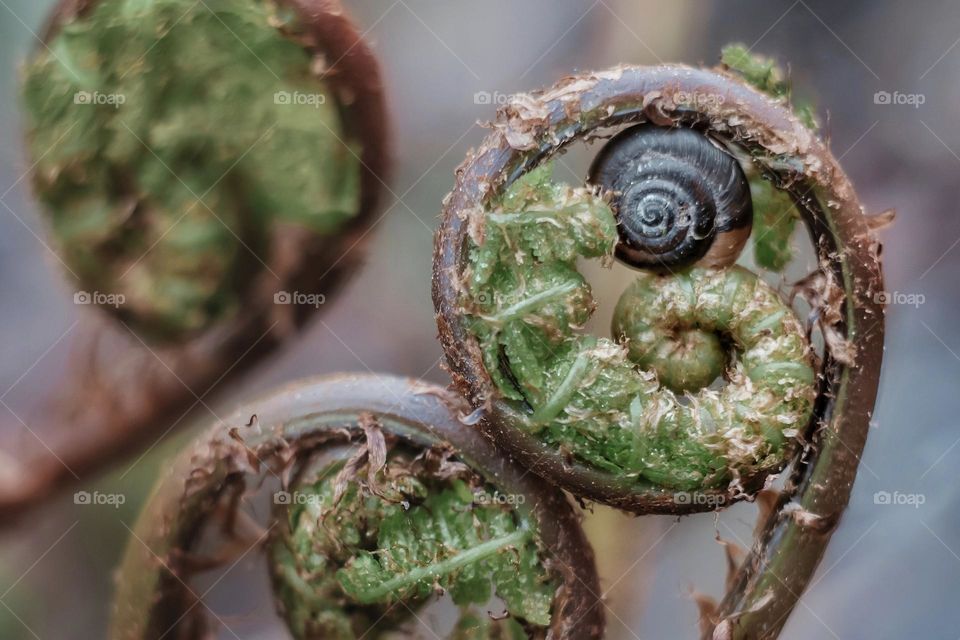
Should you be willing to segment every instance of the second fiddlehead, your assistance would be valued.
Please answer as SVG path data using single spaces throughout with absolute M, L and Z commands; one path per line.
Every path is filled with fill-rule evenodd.
M 362 375 L 307 381 L 250 405 L 219 425 L 180 457 L 156 489 L 135 530 L 121 570 L 111 637 L 131 640 L 160 637 L 167 633 L 200 634 L 206 623 L 191 599 L 189 563 L 203 535 L 218 523 L 237 521 L 238 495 L 275 475 L 287 479 L 276 494 L 274 513 L 264 527 L 278 607 L 295 638 L 353 639 L 404 628 L 435 594 L 448 592 L 463 612 L 448 636 L 455 639 L 532 638 L 602 638 L 603 618 L 592 554 L 566 498 L 499 454 L 484 438 L 457 420 L 463 402 L 442 389 L 398 378 Z M 509 614 L 491 619 L 483 606 Z M 486 605 L 493 594 L 503 604 Z

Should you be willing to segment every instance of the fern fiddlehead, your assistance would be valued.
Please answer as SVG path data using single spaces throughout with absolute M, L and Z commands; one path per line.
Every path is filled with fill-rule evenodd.
M 311 0 L 223 0 L 201 3 L 178 0 L 105 2 L 64 0 L 53 14 L 41 46 L 25 65 L 23 87 L 28 149 L 35 161 L 32 180 L 55 250 L 76 285 L 75 302 L 105 310 L 107 322 L 89 322 L 93 335 L 77 339 L 90 358 L 64 402 L 66 414 L 47 417 L 51 423 L 70 422 L 69 434 L 26 456 L 39 485 L 0 486 L 0 510 L 10 514 L 39 502 L 39 498 L 150 437 L 154 426 L 177 421 L 221 376 L 236 375 L 273 350 L 331 299 L 339 283 L 358 267 L 360 243 L 375 208 L 387 158 L 385 112 L 377 63 L 338 2 Z
M 215 428 L 182 456 L 158 486 L 136 528 L 121 569 L 111 638 L 134 639 L 204 628 L 190 604 L 190 574 L 182 559 L 190 557 L 204 531 L 213 528 L 219 508 L 237 509 L 231 498 L 275 473 L 288 479 L 276 494 L 266 550 L 279 609 L 294 637 L 334 639 L 372 637 L 410 625 L 416 611 L 444 591 L 462 610 L 449 638 L 602 638 L 603 619 L 591 550 L 565 497 L 501 456 L 483 437 L 458 421 L 464 403 L 445 390 L 398 378 L 358 375 L 308 381 L 254 403 Z M 491 618 L 484 608 L 494 594 L 508 615 Z
M 81 17 L 64 26 L 26 68 L 24 84 L 30 152 L 38 161 L 33 180 L 61 255 L 84 289 L 121 295 L 125 303 L 107 308 L 146 338 L 161 342 L 187 339 L 238 314 L 256 276 L 270 267 L 258 262 L 259 255 L 268 256 L 269 243 L 283 223 L 319 234 L 331 233 L 358 213 L 359 160 L 339 138 L 344 134 L 333 91 L 309 72 L 310 58 L 302 47 L 275 27 L 284 18 L 275 4 L 247 1 L 220 1 L 209 8 L 180 0 L 97 2 Z M 237 66 L 244 53 L 263 64 Z M 294 100 L 294 96 L 310 97 L 311 105 Z
M 647 68 L 625 66 L 570 77 L 542 92 L 517 96 L 500 110 L 492 133 L 458 170 L 455 188 L 444 202 L 444 222 L 437 236 L 434 267 L 434 298 L 441 338 L 455 382 L 477 410 L 477 427 L 538 473 L 579 496 L 640 513 L 683 513 L 720 507 L 759 491 L 767 474 L 792 463 L 789 480 L 710 627 L 735 638 L 775 638 L 806 585 L 847 502 L 875 400 L 882 352 L 883 315 L 873 295 L 882 288 L 877 243 L 844 172 L 810 129 L 781 99 L 756 91 L 784 92 L 780 78 L 766 64 L 737 49 L 725 52 L 726 68 L 718 72 L 671 65 Z M 640 128 L 695 131 L 734 159 L 748 179 L 753 196 L 755 253 L 759 266 L 778 272 L 790 258 L 789 238 L 794 216 L 807 225 L 819 265 L 799 290 L 813 308 L 825 346 L 816 357 L 794 310 L 768 285 L 740 267 L 730 267 L 744 238 L 730 234 L 720 264 L 696 265 L 710 250 L 690 248 L 678 263 L 653 263 L 654 272 L 641 275 L 621 300 L 615 319 L 615 338 L 627 337 L 626 345 L 576 332 L 594 310 L 590 288 L 576 269 L 576 258 L 611 256 L 625 233 L 649 234 L 656 246 L 664 220 L 674 220 L 704 242 L 745 227 L 735 224 L 696 226 L 700 197 L 680 194 L 671 213 L 658 195 L 633 200 L 627 189 L 606 195 L 551 183 L 546 164 L 570 144 Z M 698 390 L 725 369 L 726 387 Z M 642 172 L 660 160 L 639 158 L 630 170 Z M 698 393 L 679 403 L 671 389 Z

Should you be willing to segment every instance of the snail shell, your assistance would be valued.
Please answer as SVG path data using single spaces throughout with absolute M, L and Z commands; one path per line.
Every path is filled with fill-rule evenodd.
M 749 236 L 752 223 L 752 204 L 748 182 L 736 158 L 698 132 L 687 128 L 665 128 L 643 123 L 622 131 L 603 147 L 591 166 L 589 181 L 611 195 L 611 205 L 617 215 L 620 240 L 615 251 L 618 258 L 632 267 L 667 271 L 694 264 L 717 267 L 730 265 L 736 260 Z

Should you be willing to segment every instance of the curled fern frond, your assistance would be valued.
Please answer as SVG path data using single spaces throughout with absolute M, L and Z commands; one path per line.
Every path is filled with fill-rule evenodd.
M 204 628 L 205 618 L 189 604 L 191 567 L 204 564 L 196 558 L 199 543 L 218 523 L 236 522 L 245 502 L 237 497 L 275 476 L 285 479 L 275 493 L 271 520 L 260 525 L 279 611 L 295 638 L 352 640 L 410 628 L 416 613 L 445 593 L 461 609 L 450 638 L 601 638 L 603 619 L 592 554 L 566 497 L 504 458 L 485 439 L 458 420 L 464 404 L 445 390 L 396 378 L 369 375 L 309 381 L 252 404 L 212 430 L 181 457 L 155 491 L 136 528 L 120 572 L 111 638 L 150 639 L 165 633 Z M 486 611 L 505 612 L 493 619 Z
M 876 239 L 842 167 L 815 134 L 809 112 L 791 109 L 786 79 L 772 64 L 733 48 L 725 52 L 726 68 L 717 71 L 676 65 L 618 67 L 570 76 L 544 91 L 516 96 L 500 108 L 486 141 L 459 167 L 435 243 L 433 293 L 440 337 L 456 387 L 475 407 L 476 428 L 529 468 L 577 496 L 638 513 L 686 513 L 715 509 L 758 495 L 770 473 L 789 468 L 790 478 L 762 526 L 752 553 L 739 568 L 724 599 L 705 624 L 705 637 L 775 638 L 807 584 L 848 501 L 876 397 L 883 346 L 882 276 Z M 594 307 L 591 289 L 576 267 L 588 247 L 599 247 L 641 272 L 620 301 L 612 338 L 584 335 L 579 329 Z M 817 270 L 799 283 L 789 298 L 734 262 L 752 236 L 760 266 L 780 272 L 791 257 L 790 234 L 795 219 L 806 223 L 817 259 Z M 545 166 L 575 143 L 606 140 L 592 163 L 586 191 L 549 183 Z M 569 208 L 554 194 L 566 194 L 592 222 L 549 213 Z M 811 305 L 807 327 L 800 320 L 798 298 Z
M 317 235 L 331 235 L 359 213 L 359 154 L 347 145 L 335 88 L 311 73 L 312 54 L 276 27 L 278 6 L 255 0 L 223 0 L 207 6 L 186 0 L 120 1 L 96 3 L 83 15 L 62 26 L 25 67 L 23 88 L 30 154 L 36 159 L 32 180 L 58 251 L 83 291 L 114 295 L 118 305 L 101 304 L 145 338 L 157 341 L 182 341 L 240 314 L 255 282 L 276 265 L 274 242 L 284 225 Z
M 387 163 L 385 108 L 377 62 L 337 0 L 97 1 L 61 0 L 43 36 L 43 43 L 24 65 L 23 96 L 32 181 L 55 255 L 68 273 L 75 303 L 104 314 L 85 313 L 76 340 L 76 372 L 40 421 L 65 428 L 30 426 L 50 443 L 16 455 L 26 470 L 9 476 L 43 478 L 34 482 L 4 482 L 0 489 L 0 512 L 9 517 L 38 503 L 61 486 L 102 467 L 120 453 L 154 440 L 158 424 L 165 430 L 219 382 L 244 371 L 277 348 L 332 301 L 340 283 L 359 268 L 363 236 L 376 208 Z

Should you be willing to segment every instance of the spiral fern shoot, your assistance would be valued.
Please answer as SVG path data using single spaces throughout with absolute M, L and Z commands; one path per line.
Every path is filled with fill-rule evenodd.
M 318 60 L 295 40 L 299 27 L 294 14 L 269 0 L 221 0 L 202 2 L 183 0 L 122 0 L 96 3 L 86 13 L 63 25 L 24 68 L 24 88 L 29 150 L 36 163 L 32 178 L 60 256 L 85 291 L 107 293 L 123 303 L 107 308 L 148 338 L 177 342 L 239 315 L 255 274 L 269 272 L 281 279 L 283 270 L 270 258 L 277 229 L 285 226 L 320 235 L 331 235 L 358 213 L 360 190 L 358 152 L 345 142 L 338 99 L 319 78 Z
M 729 581 L 723 601 L 702 619 L 703 638 L 775 638 L 805 589 L 847 504 L 876 398 L 883 344 L 883 312 L 876 295 L 882 288 L 878 241 L 851 184 L 836 159 L 787 103 L 788 86 L 770 64 L 739 54 L 718 70 L 668 64 L 651 67 L 624 65 L 567 76 L 544 90 L 516 95 L 498 110 L 491 132 L 458 169 L 435 242 L 433 292 L 439 333 L 455 387 L 471 401 L 471 424 L 513 458 L 583 500 L 593 500 L 640 515 L 716 510 L 757 495 L 775 471 L 789 468 L 789 474 L 758 531 L 750 553 Z M 538 260 L 521 239 L 529 233 L 513 214 L 530 209 L 529 224 L 569 245 L 573 227 L 542 213 L 545 208 L 565 209 L 565 201 L 542 206 L 533 195 L 520 207 L 502 205 L 515 188 L 521 194 L 561 192 L 595 217 L 596 240 L 578 245 L 617 245 L 595 257 L 612 256 L 640 272 L 619 300 L 612 339 L 580 333 L 594 306 L 591 289 L 577 269 L 578 257 Z M 802 215 L 817 266 L 790 291 L 790 304 L 756 276 L 735 265 L 745 242 L 764 243 L 780 217 L 756 185 L 766 186 Z M 575 144 L 602 143 L 587 176 L 587 190 L 547 186 L 546 165 Z M 759 265 L 780 275 L 789 255 L 789 234 L 779 234 Z M 804 327 L 796 315 L 795 302 L 810 306 Z M 500 215 L 510 211 L 511 228 L 502 228 Z
M 452 640 L 545 640 L 552 637 L 597 640 L 603 636 L 603 608 L 592 554 L 575 512 L 564 494 L 509 460 L 458 418 L 466 407 L 455 394 L 419 381 L 376 375 L 351 375 L 304 381 L 259 400 L 212 427 L 197 443 L 182 453 L 161 480 L 137 524 L 120 570 L 111 639 L 144 640 L 167 636 L 202 637 L 210 622 L 193 595 L 196 568 L 215 564 L 199 556 L 201 549 L 236 549 L 238 521 L 258 534 L 243 554 L 255 557 L 254 548 L 263 549 L 279 617 L 296 639 L 352 640 L 395 637 L 412 629 L 445 596 L 459 612 L 433 632 Z M 277 488 L 269 515 L 246 504 L 252 492 L 266 484 Z
M 59 433 L 18 456 L 33 473 L 15 472 L 0 485 L 0 512 L 6 517 L 32 509 L 58 489 L 102 468 L 123 453 L 150 442 L 173 424 L 186 424 L 199 396 L 213 394 L 289 341 L 330 302 L 347 278 L 361 268 L 367 233 L 377 211 L 390 162 L 386 105 L 378 61 L 339 0 L 58 0 L 23 70 L 24 127 L 31 166 L 29 173 L 47 229 L 45 243 L 69 276 L 81 321 L 71 351 L 77 355 L 64 384 L 55 388 L 36 421 Z

